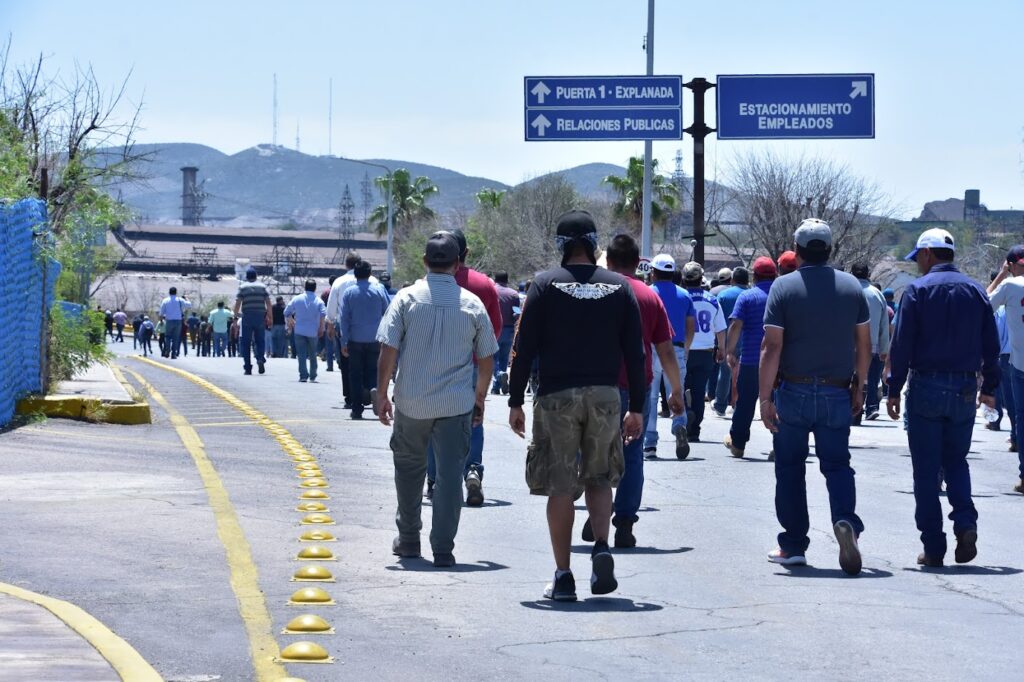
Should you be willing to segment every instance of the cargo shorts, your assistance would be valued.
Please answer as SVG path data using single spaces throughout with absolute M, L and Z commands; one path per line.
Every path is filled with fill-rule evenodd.
M 624 465 L 620 419 L 621 401 L 619 390 L 611 386 L 591 386 L 564 390 L 538 397 L 534 403 L 532 441 L 528 448 L 526 467 L 526 478 L 531 494 L 549 496 L 577 496 L 587 486 L 616 487 L 623 473 Z

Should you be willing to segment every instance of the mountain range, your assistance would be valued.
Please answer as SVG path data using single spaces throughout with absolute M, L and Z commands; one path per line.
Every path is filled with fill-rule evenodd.
M 371 184 L 369 196 L 364 200 L 361 184 L 383 174 L 382 170 L 332 156 L 314 156 L 280 146 L 260 145 L 229 155 L 205 145 L 186 143 L 136 145 L 133 151 L 148 158 L 138 169 L 145 179 L 115 187 L 127 204 L 147 223 L 172 223 L 181 219 L 182 167 L 195 165 L 202 190 L 207 194 L 204 223 L 269 227 L 290 223 L 307 227 L 335 226 L 344 187 L 348 185 L 354 205 L 353 216 L 358 226 L 363 223 L 365 213 L 381 202 L 381 193 Z M 472 211 L 476 205 L 475 194 L 482 188 L 509 190 L 511 186 L 488 178 L 469 176 L 438 166 L 394 159 L 365 159 L 369 163 L 409 170 L 413 177 L 426 175 L 440 190 L 429 203 L 437 212 Z M 608 189 L 602 186 L 601 179 L 610 174 L 624 174 L 625 168 L 611 164 L 593 163 L 559 171 L 583 196 L 610 195 Z

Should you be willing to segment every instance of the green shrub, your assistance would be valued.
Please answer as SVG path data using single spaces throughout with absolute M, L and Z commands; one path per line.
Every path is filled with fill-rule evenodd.
M 85 310 L 80 316 L 69 315 L 57 304 L 51 308 L 50 319 L 50 363 L 49 382 L 51 391 L 57 382 L 70 379 L 83 372 L 94 362 L 108 363 L 114 356 L 105 348 L 103 313 Z

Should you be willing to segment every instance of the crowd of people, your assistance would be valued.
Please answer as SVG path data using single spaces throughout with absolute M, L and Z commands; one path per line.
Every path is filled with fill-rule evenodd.
M 171 288 L 155 323 L 144 315 L 133 320 L 136 341 L 147 355 L 154 335 L 165 358 L 185 354 L 241 356 L 244 374 L 264 373 L 268 355 L 297 358 L 299 382 L 317 382 L 319 361 L 339 368 L 345 407 L 356 421 L 369 407 L 384 425 L 391 426 L 398 508 L 393 553 L 402 558 L 421 557 L 422 497 L 431 498 L 433 521 L 429 539 L 435 566 L 452 566 L 461 508 L 484 504 L 484 417 L 487 395 L 508 395 L 510 428 L 526 438 L 525 395 L 530 391 L 534 405 L 525 474 L 530 493 L 545 496 L 555 572 L 543 595 L 563 602 L 577 599 L 570 559 L 576 500 L 583 496 L 588 510 L 581 537 L 592 544 L 590 592 L 603 595 L 618 588 L 611 548 L 634 548 L 644 483 L 643 461 L 658 458 L 658 418 L 670 418 L 675 457 L 685 459 L 701 438 L 707 414 L 731 421 L 723 446 L 736 458 L 746 458 L 755 417 L 771 434 L 776 485 L 775 510 L 781 530 L 767 560 L 786 566 L 804 565 L 810 542 L 805 473 L 811 438 L 827 487 L 841 570 L 855 576 L 863 569 L 859 541 L 865 526 L 856 509 L 856 488 L 849 443 L 851 428 L 879 418 L 883 397 L 889 417 L 903 421 L 911 456 L 917 522 L 923 548 L 917 563 L 927 567 L 942 566 L 947 550 L 939 494 L 944 485 L 951 506 L 956 562 L 967 563 L 977 555 L 977 513 L 971 498 L 967 455 L 978 405 L 996 430 L 1005 411 L 1011 423 L 1010 449 L 1016 452 L 1024 422 L 1024 248 L 1015 246 L 986 291 L 956 269 L 954 238 L 942 229 L 925 231 L 907 259 L 915 262 L 921 277 L 907 286 L 898 305 L 893 291 L 872 283 L 870 263 L 856 263 L 848 274 L 830 266 L 833 233 L 826 222 L 810 218 L 795 227 L 792 250 L 708 277 L 702 265 L 659 253 L 642 272 L 638 241 L 620 233 L 600 252 L 595 221 L 586 211 L 569 211 L 558 220 L 555 239 L 562 263 L 513 290 L 506 272 L 488 277 L 466 265 L 469 248 L 460 230 L 435 232 L 424 245 L 425 277 L 397 291 L 356 254 L 347 255 L 344 274 L 319 293 L 312 279 L 290 302 L 272 297 L 251 267 L 229 312 L 223 301 L 208 315 L 186 314 L 192 304 Z M 120 336 L 126 317 L 119 311 L 108 316 Z M 1024 493 L 1024 457 L 1015 491 Z

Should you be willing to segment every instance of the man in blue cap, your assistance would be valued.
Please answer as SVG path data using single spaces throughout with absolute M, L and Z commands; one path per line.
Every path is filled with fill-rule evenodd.
M 955 244 L 952 235 L 940 228 L 923 232 L 906 260 L 915 261 L 922 276 L 904 289 L 890 352 L 891 374 L 889 381 L 888 413 L 893 420 L 900 420 L 901 389 L 908 380 L 907 429 L 913 469 L 916 522 L 924 548 L 916 561 L 924 567 L 942 567 L 947 548 L 938 485 L 940 470 L 944 477 L 957 545 L 954 553 L 957 563 L 968 563 L 977 555 L 977 513 L 971 497 L 971 484 L 968 457 L 978 403 L 995 408 L 994 395 L 1001 379 L 998 366 L 999 344 L 994 317 L 985 291 L 954 266 Z M 979 392 L 976 377 L 980 369 L 983 381 Z
M 251 353 L 255 353 L 259 374 L 265 374 L 265 365 L 266 329 L 270 328 L 272 317 L 272 308 L 269 294 L 264 284 L 258 281 L 256 267 L 248 266 L 246 273 L 246 281 L 240 285 L 234 307 L 234 316 L 241 319 L 240 353 L 243 357 L 244 375 L 252 375 L 252 362 Z

